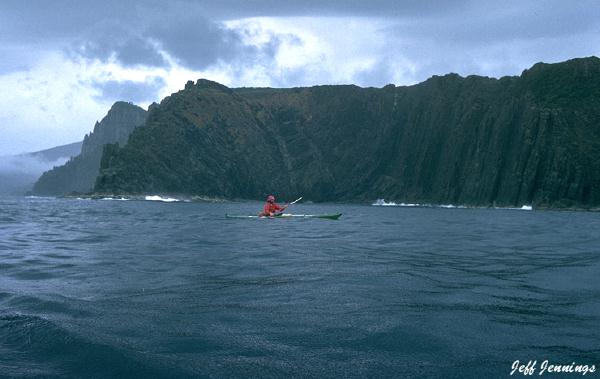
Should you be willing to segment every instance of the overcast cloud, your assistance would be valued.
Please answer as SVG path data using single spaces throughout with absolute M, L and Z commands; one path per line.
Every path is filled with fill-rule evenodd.
M 23 1 L 3 0 L 0 6 L 0 156 L 41 149 L 80 140 L 118 99 L 145 106 L 183 88 L 186 81 L 204 77 L 231 86 L 304 86 L 322 84 L 354 83 L 362 86 L 407 85 L 422 81 L 433 75 L 451 72 L 492 76 L 517 75 L 538 61 L 552 62 L 600 54 L 600 2 L 588 0 L 570 2 L 554 0 L 538 1 L 412 1 L 374 0 L 281 2 L 276 0 L 166 1 L 155 0 L 139 1 L 111 0 L 106 1 L 44 0 Z

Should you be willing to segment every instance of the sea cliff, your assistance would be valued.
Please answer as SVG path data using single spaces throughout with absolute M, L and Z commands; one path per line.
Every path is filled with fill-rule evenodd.
M 126 146 L 109 145 L 105 148 L 95 188 L 98 192 L 118 194 L 153 193 L 177 193 L 235 198 L 260 198 L 272 192 L 288 199 L 300 194 L 314 201 L 362 201 L 382 198 L 399 201 L 480 205 L 512 205 L 533 204 L 551 207 L 592 207 L 600 205 L 600 59 L 591 57 L 554 64 L 537 64 L 519 76 L 498 79 L 476 76 L 461 77 L 455 74 L 435 76 L 420 84 L 402 87 L 362 88 L 352 85 L 281 89 L 259 88 L 229 88 L 207 80 L 192 82 L 151 109 L 144 125 L 134 130 Z
M 99 174 L 100 163 L 104 145 L 108 143 L 114 143 L 124 147 L 133 129 L 144 123 L 147 112 L 138 106 L 125 102 L 116 102 L 101 121 L 96 123 L 92 132 L 86 135 L 81 146 L 81 153 L 73 157 L 63 165 L 54 168 L 42 174 L 33 187 L 32 193 L 38 195 L 62 195 L 75 192 L 80 193 L 85 193 L 93 190 L 96 179 Z

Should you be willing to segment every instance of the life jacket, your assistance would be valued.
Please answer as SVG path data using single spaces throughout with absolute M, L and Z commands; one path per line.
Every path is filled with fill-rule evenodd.
M 268 216 L 279 211 L 283 210 L 284 208 L 275 203 L 266 202 L 264 206 L 263 211 L 260 216 Z

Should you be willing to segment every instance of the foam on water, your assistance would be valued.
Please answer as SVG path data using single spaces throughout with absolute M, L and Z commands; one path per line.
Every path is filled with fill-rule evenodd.
M 401 202 L 403 203 L 397 203 L 392 201 L 388 202 L 385 201 L 385 199 L 377 199 L 373 204 L 372 202 L 372 206 L 390 206 L 395 207 L 393 206 L 404 207 L 419 207 L 423 206 L 422 204 L 414 203 L 407 203 Z
M 521 207 L 493 207 L 496 209 L 515 210 L 533 211 L 533 206 L 531 205 L 524 205 Z
M 145 196 L 145 200 L 150 201 L 170 202 L 178 202 L 181 200 L 177 199 L 168 197 L 163 197 L 156 195 L 147 195 L 149 196 Z
M 370 205 L 372 206 L 395 207 L 413 207 L 434 208 L 457 209 L 464 209 L 479 208 L 484 209 L 488 207 L 482 207 L 462 205 L 448 204 L 431 204 L 409 203 L 397 203 L 393 201 L 386 202 L 385 199 L 378 199 Z M 493 209 L 506 210 L 524 210 L 529 211 L 533 210 L 533 205 L 524 205 L 521 207 L 493 207 Z
M 380 199 L 382 198 L 378 199 L 373 203 L 372 202 L 372 206 L 395 206 L 398 205 L 394 202 L 386 202 L 385 199 Z
M 445 204 L 428 204 L 412 203 L 408 203 L 400 202 L 402 203 L 397 203 L 393 201 L 386 202 L 385 199 L 377 199 L 374 203 L 370 204 L 373 206 L 394 207 L 415 207 L 438 208 L 459 208 L 463 209 L 468 207 L 461 205 Z

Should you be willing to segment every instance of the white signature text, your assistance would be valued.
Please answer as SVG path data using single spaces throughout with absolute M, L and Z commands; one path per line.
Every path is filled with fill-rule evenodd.
M 529 360 L 527 363 L 517 360 L 512 363 L 510 375 L 519 374 L 526 376 L 530 376 L 536 374 L 540 376 L 545 374 L 568 373 L 579 374 L 583 376 L 589 373 L 594 373 L 596 369 L 595 365 L 590 365 L 578 364 L 575 362 L 568 364 L 557 364 L 551 363 L 547 360 L 542 361 L 538 368 L 538 360 Z

